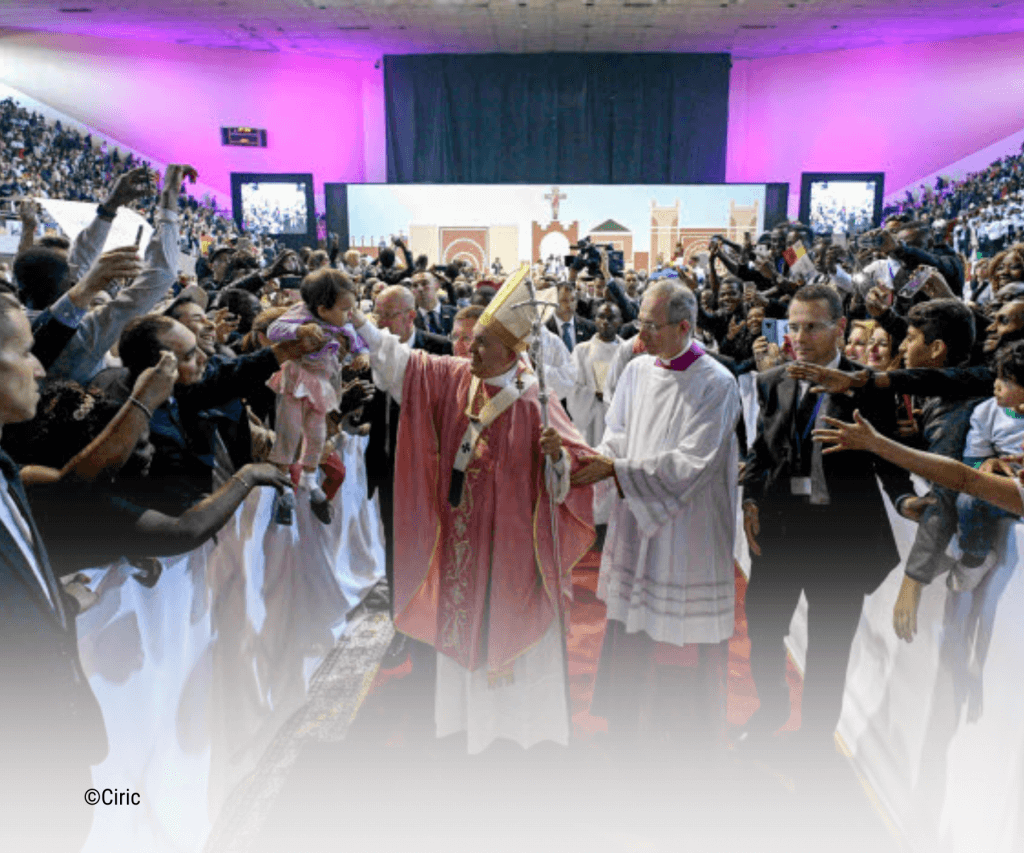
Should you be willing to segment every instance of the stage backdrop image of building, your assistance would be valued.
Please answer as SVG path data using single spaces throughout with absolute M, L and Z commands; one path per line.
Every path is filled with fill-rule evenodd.
M 730 61 L 728 54 L 595 54 L 386 56 L 384 69 L 388 182 L 483 183 L 721 183 L 725 176 Z

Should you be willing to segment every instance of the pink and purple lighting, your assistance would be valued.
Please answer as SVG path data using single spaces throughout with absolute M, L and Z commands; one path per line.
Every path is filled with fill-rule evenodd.
M 797 214 L 801 171 L 885 171 L 887 193 L 908 185 L 1020 130 L 1024 106 L 1024 88 L 1020 84 L 1021 38 L 1017 35 L 996 35 L 933 43 L 734 61 L 731 78 L 727 166 L 728 182 L 789 181 L 791 216 Z

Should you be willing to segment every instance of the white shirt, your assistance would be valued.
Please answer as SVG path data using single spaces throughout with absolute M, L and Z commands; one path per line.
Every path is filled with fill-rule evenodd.
M 4 476 L 0 474 L 0 520 L 17 544 L 28 562 L 51 606 L 54 604 L 41 569 L 32 543 L 33 539 L 30 526 L 8 491 L 8 483 Z

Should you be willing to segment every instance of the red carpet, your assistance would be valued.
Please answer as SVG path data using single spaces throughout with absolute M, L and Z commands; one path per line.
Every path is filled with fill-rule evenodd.
M 578 565 L 573 574 L 574 598 L 572 609 L 570 633 L 567 641 L 574 741 L 585 742 L 596 732 L 605 732 L 608 726 L 603 718 L 592 716 L 590 710 L 598 660 L 603 641 L 606 621 L 606 607 L 596 596 L 600 551 L 591 551 Z M 749 667 L 750 644 L 744 607 L 746 579 L 737 566 L 735 571 L 736 587 L 736 601 L 735 632 L 729 643 L 728 688 L 728 721 L 730 725 L 742 725 L 757 708 L 758 702 Z M 800 723 L 799 703 L 802 690 L 802 679 L 790 660 L 787 674 L 790 685 L 792 711 L 785 730 L 796 730 Z M 370 689 L 370 694 L 378 696 L 388 683 L 402 678 L 411 672 L 411 663 L 407 661 L 404 665 L 388 670 L 379 671 Z M 400 741 L 401 734 L 395 733 Z

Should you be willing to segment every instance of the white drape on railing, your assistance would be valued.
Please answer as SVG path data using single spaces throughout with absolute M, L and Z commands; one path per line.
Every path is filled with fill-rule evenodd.
M 1024 848 L 1024 628 L 1024 577 L 1017 571 L 1024 548 L 1024 526 L 1006 522 L 998 545 L 1000 560 L 984 582 L 972 593 L 949 592 L 943 575 L 923 590 L 918 617 L 918 632 L 912 644 L 897 639 L 891 617 L 904 572 L 902 562 L 872 595 L 868 596 L 851 652 L 839 734 L 852 754 L 854 763 L 905 842 L 917 853 L 1010 853 Z M 802 596 L 786 642 L 797 666 L 803 670 L 806 646 L 806 603 Z M 897 515 L 886 497 L 885 501 L 901 556 L 905 561 L 917 526 Z M 746 575 L 751 567 L 740 516 L 735 555 Z M 745 416 L 756 418 L 756 398 L 751 398 L 752 385 L 742 386 Z
M 310 674 L 344 629 L 346 615 L 383 573 L 383 551 L 376 503 L 367 503 L 363 454 L 366 439 L 346 436 L 343 456 L 348 475 L 335 501 L 336 517 L 329 527 L 313 518 L 307 502 L 298 501 L 294 525 L 285 528 L 271 522 L 273 490 L 256 489 L 212 542 L 182 557 L 163 560 L 164 570 L 156 587 L 147 590 L 130 577 L 125 563 L 97 570 L 99 601 L 78 619 L 81 658 L 103 711 L 110 742 L 108 759 L 93 769 L 94 787 L 139 792 L 142 806 L 97 808 L 85 853 L 117 853 L 142 850 L 158 853 L 192 853 L 201 849 L 226 794 L 250 771 L 280 726 L 303 702 Z

